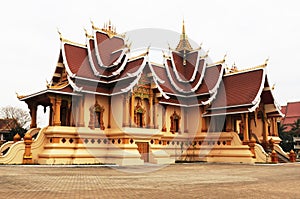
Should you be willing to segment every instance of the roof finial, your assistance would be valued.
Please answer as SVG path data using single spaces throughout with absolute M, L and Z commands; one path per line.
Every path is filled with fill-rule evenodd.
M 93 21 L 91 20 L 93 19 L 90 19 L 91 25 L 92 23 L 92 28 L 95 29 L 95 26 Z
M 227 53 L 226 52 L 223 58 L 224 63 L 225 62 L 227 57 Z
M 151 44 L 151 42 L 147 48 L 146 54 L 148 55 L 150 50 Z
M 265 61 L 264 65 L 267 66 L 269 61 L 269 56 Z
M 193 50 L 193 49 L 190 44 L 188 40 L 187 36 L 185 32 L 185 26 L 184 21 L 183 19 L 182 28 L 182 32 L 180 36 L 180 40 L 176 48 L 176 51 L 181 52 L 186 51 L 187 53 Z
M 185 27 L 184 20 L 183 18 L 182 29 L 182 35 L 186 36 L 185 35 Z
M 60 40 L 64 39 L 62 38 L 62 34 L 57 26 L 57 31 L 60 37 Z
M 106 29 L 111 30 L 112 26 L 111 24 L 111 20 L 109 18 L 108 27 L 108 28 Z

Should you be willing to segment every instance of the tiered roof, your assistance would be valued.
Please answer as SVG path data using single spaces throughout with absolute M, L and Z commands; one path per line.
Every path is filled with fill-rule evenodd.
M 212 104 L 206 115 L 247 112 L 252 111 L 259 105 L 261 98 L 265 103 L 275 104 L 271 91 L 265 89 L 269 87 L 264 67 L 257 67 L 253 69 L 225 74 L 224 59 L 213 64 L 207 65 L 206 56 L 201 55 L 201 48 L 193 49 L 188 40 L 183 22 L 182 32 L 179 43 L 175 49 L 170 48 L 168 53 L 164 54 L 164 60 L 163 65 L 155 64 L 150 61 L 148 56 L 149 50 L 136 57 L 131 57 L 130 52 L 130 46 L 126 41 L 124 35 L 118 35 L 110 22 L 102 28 L 98 28 L 92 23 L 93 34 L 89 34 L 85 31 L 86 39 L 86 45 L 78 44 L 65 39 L 60 34 L 61 44 L 61 48 L 58 63 L 51 82 L 46 90 L 27 96 L 21 97 L 21 100 L 25 100 L 48 93 L 58 93 L 72 95 L 80 95 L 83 93 L 88 93 L 107 96 L 117 95 L 131 91 L 138 83 L 142 75 L 149 77 L 152 83 L 151 87 L 160 99 L 159 103 L 186 107 L 207 105 Z M 274 113 L 268 114 L 279 114 L 278 107 L 274 105 Z
M 251 68 L 246 70 L 238 71 L 235 66 L 233 70 L 223 76 L 223 80 L 220 85 L 216 98 L 213 102 L 211 106 L 208 110 L 205 116 L 219 115 L 240 113 L 253 112 L 257 109 L 262 102 L 264 106 L 268 106 L 267 116 L 282 116 L 279 105 L 275 101 L 272 93 L 272 89 L 269 85 L 265 68 L 268 64 L 266 63 L 253 68 Z

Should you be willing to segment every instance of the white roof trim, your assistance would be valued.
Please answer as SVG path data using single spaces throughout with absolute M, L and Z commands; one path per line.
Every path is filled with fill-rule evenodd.
M 72 70 L 70 70 L 66 56 L 65 49 L 65 44 L 72 45 L 74 44 L 67 43 L 63 41 L 61 43 L 62 55 L 63 59 L 63 63 L 66 69 L 68 75 L 72 77 L 72 78 L 75 77 L 75 74 L 70 71 Z M 81 46 L 79 46 L 82 48 L 85 48 Z
M 223 78 L 223 73 L 225 69 L 224 65 L 222 63 L 221 68 L 221 69 L 219 73 L 219 77 L 214 88 L 211 90 L 209 90 L 209 93 L 212 94 L 210 98 L 205 102 L 203 102 L 203 105 L 206 105 L 212 103 L 212 102 L 216 97 L 218 92 L 217 92 L 221 82 Z
M 203 117 L 216 116 L 225 115 L 229 115 L 241 113 L 246 113 L 250 111 L 238 111 L 236 112 L 222 113 L 212 114 L 214 113 L 208 114 L 203 114 Z
M 80 92 L 82 91 L 82 87 L 78 87 L 71 79 L 68 75 L 67 78 L 70 84 L 75 91 Z
M 262 69 L 263 71 L 262 78 L 260 87 L 258 91 L 256 96 L 252 102 L 253 105 L 260 101 L 260 99 L 262 92 L 263 91 L 266 78 L 266 72 L 264 68 Z
M 91 48 L 90 45 L 90 43 L 89 43 L 91 39 L 92 38 L 88 38 L 87 36 L 86 40 L 88 55 L 89 62 L 91 67 L 93 71 L 95 76 L 100 76 L 100 74 L 95 67 L 94 64 L 90 48 Z
M 52 93 L 63 94 L 67 95 L 70 94 L 68 95 L 82 96 L 79 94 L 74 92 L 72 93 L 59 91 L 46 89 L 41 91 L 40 91 L 36 93 L 31 94 L 19 100 L 22 101 L 23 101 L 30 98 L 43 94 L 48 93 Z
M 117 70 L 112 73 L 114 77 L 115 76 L 118 75 L 122 72 L 120 71 L 123 71 L 125 67 L 128 62 L 128 56 L 126 53 L 124 61 L 121 66 L 120 66 L 118 70 Z
M 151 63 L 150 64 L 149 57 L 147 56 L 148 65 L 152 74 L 153 74 L 153 80 L 157 87 L 159 91 L 165 99 L 169 99 L 170 98 L 163 90 L 160 86 L 159 83 L 162 83 L 162 85 L 165 81 L 159 78 L 156 73 L 155 73 Z
M 208 108 L 207 110 L 215 110 L 220 109 L 235 108 L 237 107 L 250 106 L 254 104 L 242 104 L 240 105 L 234 105 L 223 107 Z
M 126 47 L 121 50 L 123 51 L 119 57 L 113 64 L 109 66 L 105 66 L 103 63 L 103 62 L 99 53 L 99 50 L 97 42 L 97 38 L 96 36 L 97 32 L 103 33 L 107 35 L 106 33 L 98 30 L 97 31 L 93 30 L 94 37 L 94 41 L 95 53 L 98 65 L 101 67 L 110 68 L 115 66 L 121 62 L 122 56 L 123 55 L 128 51 L 128 48 Z M 123 40 L 124 44 L 125 47 L 125 42 L 123 38 L 121 37 L 116 37 Z M 118 51 L 122 49 L 118 49 L 117 51 Z M 127 60 L 125 61 L 124 59 L 124 62 L 127 62 Z
M 142 72 L 141 74 L 140 72 L 140 74 L 138 74 L 136 79 L 132 82 L 130 83 L 128 87 L 121 89 L 122 92 L 127 92 L 131 90 L 138 82 L 141 77 Z
M 256 104 L 252 107 L 248 109 L 250 113 L 251 112 L 252 112 L 256 110 L 256 108 L 258 108 L 260 104 L 261 99 L 260 97 Z

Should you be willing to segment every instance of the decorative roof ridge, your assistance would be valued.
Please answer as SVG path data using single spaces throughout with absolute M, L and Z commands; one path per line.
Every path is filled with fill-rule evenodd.
M 19 95 L 16 91 L 15 93 L 16 95 L 19 100 L 20 100 L 30 95 Z
M 226 62 L 227 54 L 225 54 L 222 60 L 212 63 L 207 65 L 207 67 L 210 67 L 220 65 L 225 63 Z
M 249 72 L 261 69 L 265 69 L 266 68 L 268 59 L 266 59 L 265 63 L 260 65 L 248 68 L 242 69 L 241 70 L 235 69 L 235 71 L 229 72 L 228 72 L 223 76 L 228 76 L 237 74 Z M 234 66 L 232 67 L 235 67 L 235 63 Z
M 185 54 L 187 50 L 189 52 L 193 50 L 193 47 L 192 49 L 190 42 L 189 44 L 189 40 L 185 32 L 185 26 L 184 21 L 183 19 L 182 26 L 182 32 L 180 36 L 180 40 L 175 49 L 176 51 L 181 52 L 179 51 L 184 51 Z
M 63 37 L 61 32 L 58 30 L 60 29 L 57 30 L 60 37 L 61 42 L 64 43 L 65 43 L 79 47 L 83 47 L 86 48 L 86 44 L 82 44 L 75 42 L 74 42 Z
M 148 52 L 149 51 L 145 52 L 136 56 L 130 57 L 128 58 L 128 62 L 129 62 L 142 58 L 146 58 L 144 57 L 148 55 Z
M 65 88 L 69 85 L 69 82 L 65 81 L 66 82 L 61 82 L 57 84 L 52 86 L 49 84 L 48 83 L 47 88 L 53 90 L 57 90 Z
M 87 29 L 84 28 L 86 38 L 90 39 L 94 39 L 94 36 L 88 33 Z
M 165 67 L 163 64 L 154 62 L 152 61 L 148 62 L 151 63 L 152 67 L 154 65 L 155 66 L 163 68 Z
M 125 33 L 123 34 L 118 34 L 116 31 L 116 27 L 111 24 L 111 20 L 109 20 L 108 24 L 106 23 L 105 22 L 103 28 L 100 28 L 94 25 L 94 23 L 91 19 L 92 29 L 95 30 L 97 32 L 99 32 L 107 35 L 109 38 L 116 37 L 123 39 L 125 38 Z

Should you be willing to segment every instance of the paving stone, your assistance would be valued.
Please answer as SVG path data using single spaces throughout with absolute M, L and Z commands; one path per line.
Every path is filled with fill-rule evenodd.
M 179 164 L 162 167 L 148 165 L 141 167 L 120 167 L 86 166 L 26 166 L 20 165 L 8 166 L 4 165 L 0 166 L 0 198 L 28 198 L 32 199 L 39 198 L 72 198 L 76 199 L 93 198 L 200 198 L 300 198 L 300 189 L 298 188 L 300 183 L 300 164 L 256 165 L 222 164 Z

